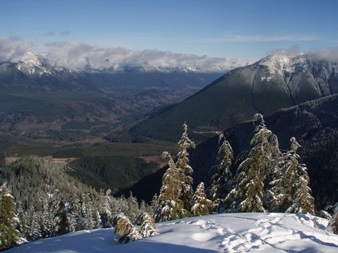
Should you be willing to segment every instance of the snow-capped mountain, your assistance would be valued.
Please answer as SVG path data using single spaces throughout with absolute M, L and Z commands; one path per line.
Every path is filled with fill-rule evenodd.
M 311 73 L 314 79 L 319 85 L 323 82 L 329 82 L 337 76 L 338 71 L 338 67 L 336 62 L 328 61 L 319 61 L 315 59 L 310 55 L 301 53 L 296 55 L 290 55 L 283 53 L 276 53 L 260 60 L 255 64 L 257 65 L 268 68 L 269 74 L 261 76 L 261 81 L 265 80 L 268 82 L 273 79 L 277 79 L 277 76 L 281 76 L 284 80 L 287 85 L 291 84 L 293 75 L 298 75 L 302 73 Z M 321 91 L 325 93 L 325 90 Z
M 240 66 L 248 64 L 251 61 L 245 60 L 201 57 L 190 55 L 177 55 L 168 53 L 147 51 L 142 53 L 131 51 L 124 54 L 105 56 L 107 55 L 76 55 L 73 59 L 68 55 L 63 58 L 54 56 L 58 54 L 46 53 L 40 53 L 28 51 L 22 55 L 21 59 L 10 60 L 5 62 L 14 63 L 19 70 L 28 75 L 52 75 L 55 71 L 59 71 L 63 69 L 79 72 L 99 73 L 106 72 L 110 73 L 121 72 L 162 72 L 166 73 L 171 72 L 194 72 L 205 73 L 216 72 L 223 73 Z
M 29 50 L 19 62 L 15 64 L 17 69 L 28 75 L 35 75 L 40 76 L 44 74 L 48 75 L 52 75 L 52 71 L 50 67 L 47 67 L 47 65 L 42 63 L 44 61 L 39 56 L 30 51 Z
M 296 105 L 311 100 L 338 93 L 338 66 L 336 62 L 320 60 L 309 54 L 300 54 L 292 55 L 284 53 L 276 53 L 250 65 L 234 69 L 212 83 L 199 92 L 178 104 L 135 127 L 132 132 L 136 134 L 142 134 L 146 131 L 148 137 L 157 138 L 167 138 L 171 135 L 173 141 L 181 135 L 179 131 L 181 123 L 187 121 L 192 131 L 223 130 L 246 120 L 250 120 L 255 113 L 260 113 L 266 116 L 270 115 L 280 109 Z M 154 131 L 150 132 L 146 130 L 151 127 Z M 173 128 L 168 130 L 168 125 Z M 165 128 L 165 133 L 160 130 Z

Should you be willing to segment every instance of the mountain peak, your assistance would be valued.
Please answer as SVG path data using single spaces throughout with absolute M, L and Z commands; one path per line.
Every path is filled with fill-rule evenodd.
M 297 54 L 291 54 L 280 52 L 281 53 L 276 53 L 268 56 L 264 58 L 257 62 L 260 66 L 266 66 L 271 74 L 275 74 L 277 73 L 283 76 L 287 73 L 291 74 L 295 72 L 296 67 L 301 65 L 304 69 L 306 67 L 306 63 L 307 59 L 306 55 L 301 53 Z
M 31 51 L 27 51 L 19 62 L 16 63 L 16 65 L 17 69 L 28 75 L 36 75 L 40 76 L 44 74 L 48 74 L 51 75 L 52 73 L 51 69 L 44 64 L 42 63 L 44 62 L 43 55 L 39 56 L 35 53 Z

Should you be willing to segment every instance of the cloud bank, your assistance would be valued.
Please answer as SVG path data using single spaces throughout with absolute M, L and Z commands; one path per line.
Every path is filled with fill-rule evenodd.
M 36 49 L 37 45 L 37 44 L 34 40 L 30 39 L 25 40 L 23 41 L 19 41 L 19 38 L 14 37 L 10 38 L 1 38 L 0 36 L 0 61 L 2 61 L 17 62 L 21 60 L 28 51 Z
M 108 69 L 118 70 L 127 66 L 132 67 L 138 67 L 177 68 L 181 68 L 209 71 L 222 71 L 231 69 L 251 63 L 249 60 L 210 57 L 204 56 L 198 56 L 190 54 L 180 54 L 155 50 L 150 50 L 138 51 L 130 49 L 117 47 L 102 48 L 78 42 L 61 42 L 45 43 L 43 52 L 38 44 L 32 39 L 21 41 L 17 39 L 0 38 L 0 61 L 18 62 L 24 58 L 27 52 L 32 51 L 35 53 L 38 52 L 40 58 L 44 58 L 44 61 L 55 67 L 65 67 L 74 70 L 82 70 L 89 67 L 97 70 Z
M 11 62 L 19 62 L 26 56 L 28 52 L 34 52 L 43 62 L 55 67 L 65 67 L 76 71 L 80 71 L 88 68 L 100 70 L 108 69 L 115 70 L 119 70 L 126 67 L 161 68 L 175 68 L 208 72 L 213 71 L 227 71 L 234 68 L 252 63 L 252 60 L 241 59 L 219 58 L 204 56 L 198 56 L 191 54 L 180 54 L 155 50 L 150 50 L 138 51 L 130 49 L 118 47 L 114 47 L 102 48 L 78 42 L 60 42 L 46 43 L 43 50 L 37 42 L 32 39 L 21 40 L 18 37 L 6 38 L 0 38 L 0 62 L 6 61 Z M 307 54 L 315 60 L 326 60 L 338 63 L 338 48 L 325 48 L 323 49 L 312 49 Z M 277 50 L 271 53 L 283 52 L 292 55 L 299 53 L 299 49 L 295 46 L 287 50 Z
M 329 61 L 338 63 L 338 49 L 337 47 L 335 48 L 327 48 L 317 49 L 313 49 L 309 51 L 309 54 L 313 59 L 318 60 L 327 60 Z

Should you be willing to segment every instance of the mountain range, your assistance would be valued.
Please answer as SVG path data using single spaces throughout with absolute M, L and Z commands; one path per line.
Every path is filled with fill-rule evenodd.
M 234 69 L 221 77 L 200 91 L 181 102 L 166 109 L 131 129 L 131 133 L 135 135 L 144 135 L 156 139 L 173 140 L 179 138 L 181 124 L 185 121 L 193 132 L 200 133 L 211 131 L 222 131 L 227 128 L 249 119 L 256 113 L 260 113 L 266 116 L 271 115 L 279 109 L 289 107 L 307 101 L 338 93 L 338 68 L 335 62 L 319 60 L 308 54 L 289 55 L 284 53 L 276 53 L 250 65 Z
M 113 131 L 123 129 L 133 124 L 143 118 L 145 114 L 152 113 L 170 104 L 178 102 L 196 92 L 223 73 L 197 71 L 186 68 L 178 68 L 134 67 L 126 66 L 117 70 L 109 69 L 95 69 L 88 67 L 78 71 L 63 67 L 53 66 L 42 56 L 28 51 L 21 60 L 14 62 L 7 61 L 0 63 L 0 87 L 1 91 L 0 98 L 0 132 L 8 133 L 22 141 L 26 140 L 62 142 L 62 143 L 80 141 L 84 139 L 101 138 Z
M 248 147 L 253 133 L 252 116 L 258 112 L 265 116 L 267 126 L 279 137 L 281 148 L 287 149 L 289 139 L 294 135 L 302 146 L 300 154 L 304 162 L 308 165 L 311 183 L 317 207 L 322 208 L 327 204 L 337 202 L 337 163 L 336 159 L 337 117 L 338 70 L 335 62 L 320 60 L 308 54 L 292 55 L 277 53 L 262 59 L 253 64 L 234 69 L 227 73 L 190 71 L 181 69 L 160 69 L 125 66 L 123 70 L 115 71 L 92 69 L 89 65 L 86 70 L 78 71 L 50 65 L 33 53 L 18 62 L 0 62 L 0 133 L 22 142 L 28 141 L 42 142 L 64 146 L 89 139 L 102 140 L 114 132 L 126 130 L 136 139 L 142 136 L 159 140 L 177 141 L 182 131 L 183 122 L 188 123 L 191 139 L 201 143 L 191 154 L 191 164 L 195 171 L 194 177 L 196 183 L 204 181 L 207 185 L 210 181 L 209 168 L 213 165 L 218 148 L 217 137 L 208 138 L 218 132 L 224 132 L 237 154 Z M 131 188 L 140 197 L 147 200 L 158 190 L 164 170 L 164 168 L 143 179 Z M 249 120 L 249 123 L 239 124 Z

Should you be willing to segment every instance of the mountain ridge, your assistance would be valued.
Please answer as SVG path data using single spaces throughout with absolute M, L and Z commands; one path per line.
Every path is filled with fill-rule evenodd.
M 234 69 L 230 71 L 198 92 L 167 110 L 142 122 L 131 130 L 131 134 L 144 135 L 153 138 L 169 140 L 177 139 L 179 135 L 178 129 L 185 120 L 193 131 L 202 131 L 203 129 L 220 131 L 249 119 L 256 113 L 270 115 L 282 108 L 286 108 L 307 101 L 333 94 L 338 93 L 338 72 L 336 62 L 319 61 L 309 55 L 301 54 L 294 56 L 290 56 L 283 54 L 275 54 L 262 59 L 254 64 Z M 163 133 L 164 125 L 167 133 Z
M 338 94 L 333 95 L 302 103 L 302 104 L 282 109 L 270 116 L 264 117 L 267 128 L 277 135 L 280 149 L 285 150 L 289 149 L 289 142 L 291 137 L 295 137 L 302 147 L 298 150 L 301 158 L 300 162 L 306 164 L 310 178 L 310 186 L 312 190 L 317 210 L 321 210 L 326 206 L 338 202 L 338 195 L 336 191 L 338 184 L 338 161 L 336 155 L 338 148 L 338 115 L 336 111 L 338 107 Z M 211 182 L 211 177 L 210 170 L 215 164 L 217 154 L 219 146 L 218 136 L 215 136 L 201 143 L 194 149 L 189 150 L 189 163 L 194 171 L 193 175 L 195 188 L 201 182 L 205 182 L 206 188 Z M 250 120 L 236 125 L 223 131 L 224 137 L 228 140 L 232 147 L 234 152 L 234 158 L 243 151 L 251 147 L 250 142 L 254 134 L 255 123 L 252 119 L 254 115 L 252 115 Z M 144 178 L 130 188 L 120 192 L 125 194 L 131 191 L 137 194 L 138 198 L 150 201 L 152 196 L 160 190 L 162 177 L 167 168 L 165 167 L 155 173 Z M 193 140 L 189 131 L 189 136 Z

